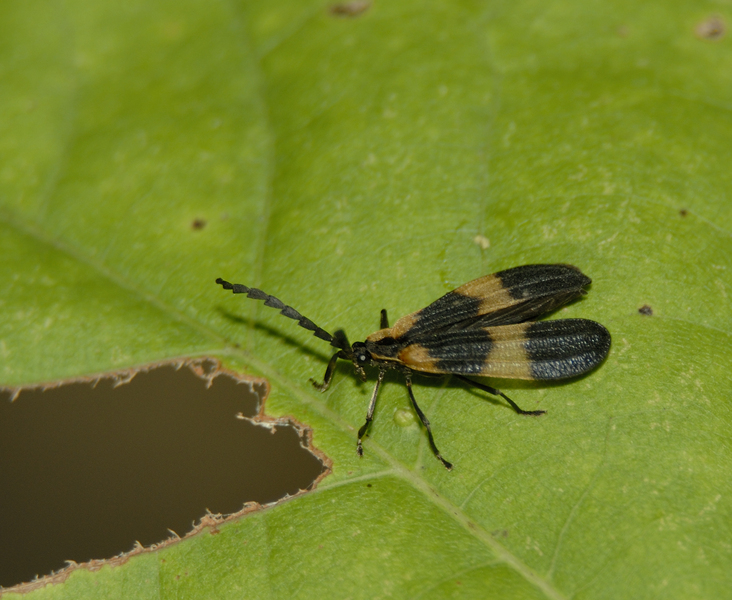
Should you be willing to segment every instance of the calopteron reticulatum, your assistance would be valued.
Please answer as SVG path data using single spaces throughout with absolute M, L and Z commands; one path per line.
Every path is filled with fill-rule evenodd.
M 360 379 L 366 380 L 365 366 L 378 367 L 379 371 L 368 409 L 366 421 L 358 431 L 357 453 L 363 455 L 362 441 L 373 418 L 378 392 L 387 370 L 396 368 L 404 374 L 410 400 L 426 430 L 432 451 L 448 470 L 453 466 L 441 456 L 435 444 L 429 421 L 419 407 L 414 396 L 411 379 L 413 374 L 453 375 L 465 382 L 489 393 L 504 398 L 519 415 L 544 415 L 544 410 L 524 411 L 501 391 L 471 379 L 465 376 L 552 381 L 579 376 L 593 369 L 603 361 L 609 351 L 611 340 L 609 331 L 598 322 L 582 319 L 538 321 L 533 320 L 585 294 L 591 280 L 576 267 L 564 264 L 536 264 L 512 268 L 471 281 L 446 294 L 425 308 L 401 318 L 389 328 L 386 310 L 381 311 L 380 329 L 361 342 L 350 344 L 344 331 L 339 329 L 332 335 L 278 299 L 258 289 L 228 282 L 220 278 L 215 281 L 225 289 L 263 301 L 337 349 L 328 364 L 322 384 L 310 379 L 317 390 L 326 391 L 332 380 L 338 359 L 351 360 Z

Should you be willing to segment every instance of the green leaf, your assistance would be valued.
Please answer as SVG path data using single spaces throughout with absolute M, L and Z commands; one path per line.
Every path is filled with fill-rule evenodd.
M 8 0 L 0 8 L 0 243 L 4 259 L 0 264 L 0 378 L 10 387 L 108 370 L 183 355 L 217 355 L 230 366 L 270 379 L 269 414 L 292 415 L 314 428 L 314 444 L 333 459 L 333 471 L 316 490 L 162 549 L 98 571 L 74 570 L 65 582 L 34 592 L 37 597 L 412 597 L 569 598 L 724 597 L 732 585 L 730 523 L 732 270 L 732 47 L 728 36 L 716 41 L 695 35 L 696 26 L 716 12 L 729 23 L 729 11 L 719 3 L 673 2 L 376 2 L 356 18 L 337 18 L 323 2 L 128 2 L 121 5 L 74 0 L 54 5 Z M 344 326 L 353 341 L 372 333 L 385 306 L 393 319 L 420 308 L 460 283 L 507 267 L 530 262 L 575 263 L 595 281 L 587 298 L 566 308 L 561 315 L 595 319 L 610 328 L 614 344 L 607 364 L 583 379 L 554 386 L 497 382 L 521 407 L 547 409 L 543 418 L 522 418 L 502 404 L 455 383 L 420 379 L 414 390 L 444 455 L 457 466 L 449 473 L 432 456 L 422 430 L 403 414 L 410 404 L 397 374 L 388 376 L 362 460 L 355 455 L 355 432 L 363 422 L 370 391 L 342 364 L 330 391 L 319 395 L 307 381 L 322 376 L 331 348 L 260 304 L 226 294 L 212 282 L 218 276 L 265 289 L 330 331 Z M 646 304 L 654 316 L 637 313 Z

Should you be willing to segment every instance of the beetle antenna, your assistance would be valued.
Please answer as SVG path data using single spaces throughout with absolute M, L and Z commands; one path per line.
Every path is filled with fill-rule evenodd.
M 300 326 L 312 332 L 316 337 L 330 343 L 333 346 L 342 350 L 350 350 L 344 333 L 340 330 L 335 337 L 315 324 L 309 319 L 303 316 L 295 309 L 285 304 L 279 299 L 264 292 L 256 288 L 251 288 L 241 284 L 233 284 L 218 277 L 215 282 L 220 285 L 226 290 L 230 290 L 235 294 L 245 294 L 250 298 L 257 300 L 263 300 L 265 305 L 280 310 L 281 314 L 289 318 L 297 321 Z M 345 349 L 343 345 L 345 341 Z

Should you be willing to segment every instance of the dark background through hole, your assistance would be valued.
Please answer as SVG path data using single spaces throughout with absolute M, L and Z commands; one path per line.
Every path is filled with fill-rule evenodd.
M 88 383 L 75 383 L 46 391 L 24 391 L 11 404 L 9 392 L 0 394 L 0 586 L 7 587 L 63 567 L 66 560 L 85 561 L 94 558 L 107 558 L 132 549 L 136 540 L 145 545 L 168 539 L 171 529 L 182 536 L 209 510 L 214 513 L 234 513 L 249 501 L 267 503 L 308 488 L 323 470 L 322 462 L 301 446 L 298 432 L 291 426 L 277 426 L 276 433 L 235 417 L 237 413 L 254 417 L 264 385 L 253 388 L 226 375 L 218 375 L 210 388 L 187 367 L 164 366 L 136 376 L 130 383 L 114 387 L 113 379 L 102 380 L 94 387 Z

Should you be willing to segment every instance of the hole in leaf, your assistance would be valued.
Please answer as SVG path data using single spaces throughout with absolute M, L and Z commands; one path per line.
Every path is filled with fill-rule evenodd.
M 182 536 L 209 512 L 227 514 L 239 512 L 247 502 L 269 503 L 311 487 L 327 470 L 323 460 L 307 449 L 310 431 L 288 420 L 274 421 L 258 416 L 268 386 L 262 381 L 251 382 L 219 369 L 216 361 L 207 360 L 161 365 L 152 368 L 49 387 L 0 392 L 0 487 L 2 491 L 2 512 L 0 524 L 0 586 L 7 587 L 62 568 L 71 560 L 78 562 L 107 558 L 132 550 L 137 541 L 146 546 L 171 538 L 171 530 Z

